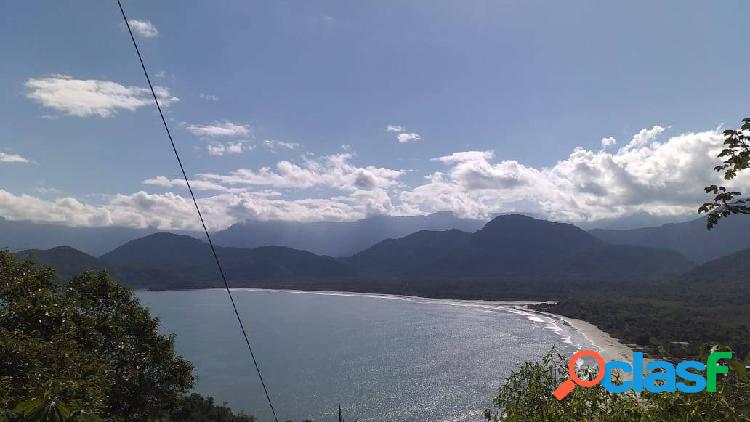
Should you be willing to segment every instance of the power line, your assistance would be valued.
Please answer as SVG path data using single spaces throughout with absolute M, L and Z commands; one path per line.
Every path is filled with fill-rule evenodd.
M 140 52 L 136 41 L 120 0 L 117 1 L 122 17 L 130 35 L 131 40 L 150 90 L 172 148 L 196 210 L 224 285 L 243 336 L 248 348 L 251 359 L 261 383 L 269 406 L 272 412 L 275 421 L 278 422 L 278 419 L 258 363 L 254 354 L 250 340 L 238 311 L 234 298 L 232 294 L 222 266 L 211 238 L 195 196 L 168 126 Z

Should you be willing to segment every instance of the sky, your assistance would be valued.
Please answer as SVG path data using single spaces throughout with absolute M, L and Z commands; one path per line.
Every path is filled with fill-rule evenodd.
M 423 1 L 174 1 L 124 0 L 125 7 L 187 171 L 211 229 L 220 229 L 244 220 L 345 221 L 376 215 L 417 215 L 449 210 L 461 217 L 486 219 L 499 213 L 520 212 L 588 226 L 679 221 L 697 217 L 696 208 L 708 198 L 701 187 L 721 180 L 713 170 L 723 128 L 735 127 L 748 113 L 750 59 L 744 42 L 750 38 L 750 3 L 739 1 Z M 115 226 L 196 229 L 198 222 L 115 1 L 81 0 L 74 2 L 42 1 L 0 3 L 0 216 L 10 219 L 60 223 L 71 226 Z M 743 188 L 750 180 L 742 175 L 732 186 Z

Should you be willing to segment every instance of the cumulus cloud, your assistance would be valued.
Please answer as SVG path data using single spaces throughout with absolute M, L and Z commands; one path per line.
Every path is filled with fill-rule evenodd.
M 53 75 L 48 77 L 28 79 L 25 84 L 27 91 L 27 97 L 46 107 L 51 108 L 69 115 L 80 117 L 96 115 L 103 117 L 108 117 L 114 115 L 120 110 L 134 110 L 140 107 L 152 105 L 153 101 L 149 89 L 133 86 L 125 86 L 112 81 L 94 80 L 79 80 L 67 75 Z M 167 87 L 155 86 L 154 88 L 160 103 L 164 108 L 180 99 L 171 95 Z
M 238 154 L 250 150 L 254 147 L 246 141 L 237 141 L 233 142 L 219 143 L 215 142 L 207 145 L 207 150 L 209 155 L 218 156 Z
M 1 152 L 0 153 L 0 163 L 29 163 L 30 161 L 22 156 L 17 154 L 9 154 Z
M 145 38 L 152 38 L 158 36 L 159 32 L 155 26 L 149 21 L 145 20 L 129 19 L 128 21 L 131 29 L 135 34 Z
M 422 139 L 420 134 L 416 133 L 398 133 L 397 138 L 399 143 L 406 143 L 416 141 L 418 141 Z
M 410 133 L 406 133 L 404 127 L 399 125 L 387 125 L 386 130 L 388 132 L 393 132 L 397 134 L 396 136 L 399 143 L 406 143 L 411 142 L 418 141 L 422 139 L 420 134 L 414 132 Z
M 242 136 L 249 135 L 251 131 L 249 126 L 226 121 L 221 122 L 217 121 L 206 125 L 199 125 L 191 124 L 186 127 L 188 131 L 197 136 L 210 138 L 217 137 L 221 137 Z
M 643 129 L 638 133 L 634 135 L 630 143 L 629 143 L 622 148 L 622 151 L 639 148 L 643 146 L 647 145 L 658 137 L 662 133 L 666 130 L 664 128 L 658 125 L 648 129 Z
M 262 142 L 269 150 L 275 151 L 278 149 L 283 149 L 294 150 L 298 149 L 301 145 L 299 143 L 283 141 L 275 140 L 271 139 L 267 139 Z
M 162 230 L 197 230 L 200 226 L 191 198 L 170 192 L 154 194 L 141 191 L 127 195 L 115 195 L 100 205 L 84 204 L 75 198 L 67 197 L 49 201 L 26 195 L 16 195 L 0 189 L 0 215 L 12 220 L 24 220 L 65 224 L 69 226 L 87 226 L 91 227 L 116 226 L 139 228 L 154 228 Z M 223 193 L 197 199 L 210 230 L 223 229 L 234 223 L 249 219 L 264 220 L 310 221 L 343 221 L 364 218 L 371 212 L 390 209 L 388 198 L 364 194 L 360 197 L 287 199 L 280 198 L 278 192 L 249 192 Z
M 615 138 L 613 137 L 604 137 L 606 138 L 602 138 L 601 143 L 602 147 L 605 148 L 612 146 L 614 146 L 617 142 Z
M 199 179 L 213 181 L 224 185 L 247 186 L 265 186 L 274 188 L 303 189 L 320 186 L 350 191 L 359 190 L 385 189 L 395 186 L 403 171 L 371 166 L 359 167 L 351 163 L 352 154 L 342 153 L 315 159 L 306 158 L 300 165 L 289 161 L 279 161 L 274 168 L 268 167 L 263 167 L 258 170 L 244 169 L 239 169 L 227 174 L 198 174 Z
M 681 134 L 662 142 L 656 140 L 666 130 L 660 126 L 654 126 L 635 135 L 629 143 L 614 153 L 577 148 L 565 159 L 548 168 L 536 168 L 511 160 L 495 161 L 491 151 L 466 151 L 435 159 L 451 167 L 445 172 L 436 172 L 430 176 L 428 182 L 411 190 L 401 192 L 400 196 L 403 206 L 414 211 L 429 212 L 449 210 L 466 217 L 486 218 L 496 213 L 512 211 L 532 211 L 556 220 L 587 221 L 621 217 L 638 213 L 646 213 L 657 216 L 686 216 L 695 213 L 696 206 L 706 198 L 702 186 L 721 181 L 713 169 L 717 162 L 716 156 L 724 137 L 717 131 Z M 750 186 L 750 177 L 744 175 L 736 180 L 739 186 Z
M 425 176 L 421 182 L 407 187 L 401 180 L 406 171 L 354 164 L 352 154 L 342 153 L 316 158 L 306 154 L 296 162 L 284 160 L 268 167 L 196 175 L 191 182 L 196 192 L 200 192 L 199 203 L 213 228 L 222 228 L 245 219 L 311 221 L 356 219 L 375 214 L 421 214 L 449 210 L 463 217 L 484 218 L 503 212 L 529 212 L 559 221 L 586 222 L 644 214 L 662 217 L 683 217 L 695 214 L 696 206 L 706 199 L 702 186 L 722 182 L 720 175 L 713 171 L 723 140 L 722 134 L 716 130 L 665 137 L 665 128 L 657 126 L 641 131 L 618 150 L 575 148 L 567 157 L 548 167 L 535 167 L 513 160 L 502 160 L 492 151 L 464 151 L 433 158 L 439 170 Z M 145 186 L 174 191 L 156 193 L 140 192 L 112 196 L 97 206 L 64 196 L 50 201 L 26 195 L 16 195 L 0 190 L 0 214 L 8 218 L 63 223 L 69 225 L 117 225 L 166 229 L 197 228 L 193 207 L 183 188 L 184 180 L 159 176 L 143 181 Z M 742 192 L 750 185 L 750 175 L 741 174 L 733 183 Z
M 170 179 L 164 176 L 157 176 L 157 177 L 144 180 L 142 183 L 146 185 L 151 185 L 169 188 L 186 188 L 186 184 L 184 179 Z M 228 191 L 227 188 L 218 184 L 203 180 L 192 180 L 190 182 L 191 188 L 195 191 Z

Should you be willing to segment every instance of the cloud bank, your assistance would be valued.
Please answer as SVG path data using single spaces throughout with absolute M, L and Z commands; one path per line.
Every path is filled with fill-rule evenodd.
M 533 167 L 515 160 L 500 159 L 493 151 L 461 151 L 431 159 L 438 169 L 424 176 L 423 182 L 407 184 L 403 181 L 407 170 L 356 164 L 353 154 L 342 153 L 316 158 L 304 154 L 297 161 L 281 160 L 273 166 L 239 169 L 225 173 L 204 173 L 195 175 L 191 181 L 213 230 L 247 219 L 308 221 L 352 220 L 378 214 L 411 215 L 450 210 L 461 217 L 486 219 L 503 212 L 529 212 L 557 221 L 590 222 L 646 213 L 654 216 L 690 217 L 706 198 L 701 187 L 721 181 L 720 175 L 713 171 L 723 139 L 722 134 L 716 130 L 665 137 L 666 128 L 655 126 L 640 131 L 619 149 L 613 150 L 615 142 L 606 142 L 601 150 L 576 148 L 565 158 L 547 167 Z M 113 195 L 100 204 L 88 204 L 69 196 L 50 201 L 0 190 L 0 214 L 8 218 L 91 226 L 116 225 L 165 229 L 196 229 L 197 220 L 181 179 L 156 176 L 142 182 L 155 191 Z M 750 185 L 750 177 L 742 174 L 735 182 L 738 190 Z

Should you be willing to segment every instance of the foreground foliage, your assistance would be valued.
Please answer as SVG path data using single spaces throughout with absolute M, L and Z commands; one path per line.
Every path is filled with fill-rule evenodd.
M 632 393 L 614 394 L 608 392 L 599 385 L 589 388 L 577 388 L 560 402 L 551 393 L 568 377 L 567 370 L 568 357 L 561 355 L 553 349 L 539 361 L 525 363 L 506 380 L 493 401 L 495 408 L 484 412 L 487 421 L 570 421 L 574 420 L 597 421 L 750 421 L 750 384 L 744 374 L 735 371 L 719 383 L 717 393 L 702 392 L 694 394 L 674 393 L 644 393 L 637 395 Z M 595 374 L 583 371 L 579 375 L 583 380 Z
M 728 181 L 735 179 L 738 173 L 750 169 L 750 118 L 744 118 L 739 129 L 729 129 L 724 131 L 724 147 L 717 157 L 722 159 L 722 164 L 714 167 L 715 172 L 723 172 L 723 178 Z M 711 202 L 707 202 L 700 206 L 698 212 L 707 214 L 707 228 L 710 229 L 718 223 L 721 219 L 734 214 L 750 214 L 750 199 L 742 196 L 742 193 L 722 186 L 711 185 L 704 188 L 705 192 L 714 196 Z
M 250 421 L 250 417 L 235 417 L 227 408 L 215 406 L 211 400 L 185 394 L 193 386 L 192 365 L 175 353 L 173 336 L 163 336 L 158 331 L 158 320 L 151 317 L 147 309 L 143 308 L 130 290 L 113 280 L 108 273 L 82 273 L 63 286 L 58 283 L 54 272 L 50 269 L 39 269 L 29 262 L 19 262 L 8 252 L 0 251 L 0 420 L 49 420 L 53 421 L 124 420 L 210 420 L 231 422 Z

